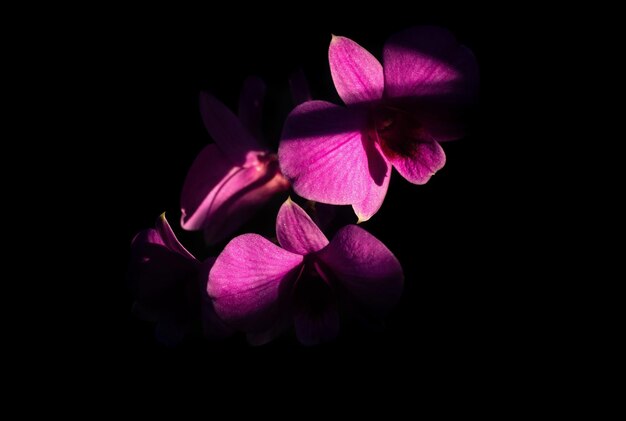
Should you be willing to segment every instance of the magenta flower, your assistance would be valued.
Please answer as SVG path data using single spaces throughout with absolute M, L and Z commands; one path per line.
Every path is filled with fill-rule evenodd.
M 280 209 L 277 217 L 276 232 L 280 247 L 257 234 L 247 234 L 234 238 L 219 256 L 210 272 L 207 290 L 214 303 L 217 314 L 229 325 L 248 333 L 253 342 L 264 342 L 293 322 L 299 341 L 307 346 L 333 339 L 339 331 L 339 312 L 343 310 L 369 318 L 381 318 L 399 299 L 403 285 L 403 271 L 397 259 L 380 241 L 358 226 L 350 225 L 340 229 L 330 242 L 301 207 L 288 199 Z
M 156 322 L 155 332 L 158 339 L 164 343 L 172 345 L 177 343 L 198 324 L 202 323 L 203 331 L 209 336 L 222 336 L 230 332 L 216 316 L 206 292 L 206 279 L 216 258 L 210 258 L 201 263 L 180 244 L 163 213 L 157 221 L 155 229 L 149 229 L 139 232 L 132 241 L 129 275 L 136 293 L 135 312 L 144 320 Z
M 477 64 L 471 51 L 458 43 L 447 30 L 434 27 L 416 27 L 390 37 L 385 44 L 383 55 L 384 66 L 371 54 L 349 38 L 333 36 L 329 50 L 329 61 L 334 84 L 347 109 L 321 100 L 305 102 L 293 110 L 286 121 L 279 149 L 279 158 L 282 171 L 292 182 L 295 191 L 306 199 L 337 205 L 352 205 L 360 221 L 367 220 L 378 211 L 386 195 L 392 166 L 408 181 L 415 184 L 425 184 L 445 163 L 445 154 L 438 142 L 456 139 L 462 136 L 463 129 L 460 118 L 463 109 L 475 96 L 478 79 Z
M 261 121 L 261 104 L 265 89 L 263 82 L 256 78 L 249 78 L 244 85 L 240 98 L 239 119 L 224 105 L 208 93 L 202 93 L 200 97 L 200 108 L 204 125 L 215 142 L 205 147 L 200 153 L 190 168 L 181 193 L 181 226 L 187 230 L 204 230 L 205 239 L 211 245 L 224 239 L 238 228 L 274 195 L 289 188 L 289 183 L 280 171 L 276 155 L 271 153 L 260 141 Z

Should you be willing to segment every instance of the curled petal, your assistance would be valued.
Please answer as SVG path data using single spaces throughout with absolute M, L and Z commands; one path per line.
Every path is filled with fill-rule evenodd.
M 212 244 L 220 241 L 237 229 L 275 194 L 288 188 L 289 184 L 279 171 L 276 159 L 262 157 L 256 165 L 246 168 L 228 166 L 228 162 L 216 145 L 208 145 L 199 155 L 190 170 L 183 186 L 181 197 L 181 208 L 182 212 L 181 225 L 185 230 L 195 230 L 204 229 L 207 242 Z

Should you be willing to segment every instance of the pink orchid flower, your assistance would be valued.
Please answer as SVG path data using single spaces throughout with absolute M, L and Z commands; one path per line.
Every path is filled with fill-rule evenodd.
M 276 155 L 263 145 L 260 138 L 261 126 L 261 104 L 265 91 L 265 84 L 259 78 L 248 78 L 241 92 L 238 117 L 210 94 L 203 92 L 200 97 L 200 110 L 205 127 L 215 142 L 205 147 L 193 163 L 187 175 L 181 194 L 181 226 L 187 230 L 204 230 L 205 239 L 209 245 L 214 244 L 224 239 L 242 225 L 262 206 L 276 194 L 287 190 L 290 185 L 280 171 Z
M 201 321 L 204 332 L 207 336 L 216 337 L 227 335 L 229 331 L 217 317 L 206 293 L 206 279 L 216 258 L 209 258 L 203 262 L 199 261 L 183 247 L 176 237 L 163 213 L 157 221 L 155 229 L 149 229 L 139 232 L 132 241 L 129 275 L 136 293 L 135 312 L 144 320 L 156 322 L 155 332 L 158 339 L 167 345 L 175 345 Z
M 340 310 L 354 312 L 369 318 L 380 318 L 398 302 L 403 288 L 403 271 L 397 259 L 380 241 L 358 226 L 350 225 L 339 230 L 330 242 L 301 207 L 288 199 L 281 207 L 277 216 L 276 231 L 279 246 L 256 234 L 247 234 L 234 238 L 218 257 L 210 272 L 206 291 L 213 300 L 215 311 L 229 326 L 247 332 L 252 343 L 261 343 L 270 339 L 284 327 L 294 324 L 297 337 L 302 344 L 311 345 L 330 340 L 338 334 Z
M 351 205 L 360 221 L 368 220 L 380 209 L 387 191 L 392 166 L 410 183 L 425 184 L 445 163 L 445 154 L 439 142 L 461 138 L 463 134 L 462 118 L 463 110 L 475 97 L 478 83 L 477 63 L 471 51 L 458 43 L 447 30 L 435 27 L 415 27 L 394 35 L 387 40 L 383 53 L 383 65 L 365 49 L 349 38 L 333 36 L 329 49 L 330 69 L 336 89 L 347 108 L 322 101 L 308 101 L 295 108 L 286 121 L 279 149 L 279 161 L 284 175 L 293 182 L 294 191 L 306 199 L 336 205 Z

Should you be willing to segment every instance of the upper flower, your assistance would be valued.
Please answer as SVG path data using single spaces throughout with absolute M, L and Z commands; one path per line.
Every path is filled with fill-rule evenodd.
M 378 211 L 386 195 L 392 166 L 406 179 L 415 184 L 425 184 L 445 163 L 445 154 L 438 142 L 456 139 L 462 136 L 463 128 L 460 117 L 464 106 L 471 102 L 477 92 L 478 74 L 476 61 L 470 50 L 459 44 L 447 30 L 434 27 L 415 27 L 390 37 L 385 44 L 383 56 L 384 67 L 372 54 L 349 38 L 333 36 L 329 50 L 329 59 L 332 77 L 338 93 L 348 108 L 340 107 L 324 101 L 308 101 L 295 108 L 286 121 L 279 149 L 279 155 L 282 172 L 293 182 L 294 191 L 307 199 L 338 205 L 352 205 L 360 221 L 367 220 Z
M 238 228 L 275 194 L 288 189 L 289 183 L 280 172 L 276 155 L 271 153 L 260 141 L 260 128 L 261 104 L 265 90 L 263 82 L 257 78 L 248 78 L 241 92 L 238 117 L 210 94 L 203 92 L 200 97 L 200 109 L 205 127 L 216 143 L 204 147 L 190 168 L 181 193 L 182 227 L 187 230 L 204 230 L 206 241 L 210 244 L 221 241 Z
M 253 342 L 264 342 L 293 322 L 298 339 L 305 345 L 316 344 L 333 338 L 338 334 L 340 310 L 348 310 L 370 318 L 383 316 L 399 299 L 403 284 L 403 272 L 398 260 L 380 241 L 358 226 L 350 225 L 340 229 L 330 242 L 301 207 L 288 199 L 277 214 L 276 232 L 281 248 L 257 234 L 247 234 L 234 238 L 219 256 L 210 272 L 207 290 L 212 299 L 217 313 L 226 323 L 247 333 Z

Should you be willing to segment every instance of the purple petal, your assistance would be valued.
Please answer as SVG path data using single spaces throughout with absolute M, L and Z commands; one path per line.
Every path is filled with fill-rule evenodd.
M 131 247 L 131 259 L 129 267 L 129 277 L 135 289 L 138 306 L 147 314 L 151 314 L 153 320 L 161 320 L 171 318 L 185 311 L 184 304 L 186 297 L 185 292 L 188 286 L 195 281 L 198 274 L 199 262 L 194 258 L 169 249 L 165 244 L 160 232 L 154 229 L 150 229 L 141 232 L 134 238 Z
M 367 156 L 361 140 L 361 132 L 365 124 L 364 116 L 359 112 L 355 112 L 324 101 L 311 101 L 300 105 L 290 113 L 285 124 L 279 149 L 279 161 L 284 175 L 292 181 L 294 189 L 299 195 L 307 199 L 330 204 L 343 205 L 361 202 L 368 190 L 371 177 L 369 172 Z
M 384 77 L 382 65 L 372 54 L 355 42 L 345 37 L 333 36 L 329 49 L 329 61 L 333 80 L 339 95 L 346 104 L 375 102 L 382 98 L 384 87 Z
M 258 140 L 262 139 L 262 129 L 261 122 L 263 102 L 266 91 L 266 85 L 259 77 L 251 76 L 245 80 L 240 96 L 239 103 L 239 118 L 245 128 L 247 128 Z
M 322 232 L 303 209 L 289 198 L 281 207 L 277 215 L 276 228 L 276 232 L 279 243 L 286 250 L 302 255 L 304 255 L 318 251 L 328 244 L 328 240 Z
M 393 307 L 399 300 L 403 286 L 403 272 L 399 262 L 391 252 L 380 241 L 363 229 L 354 225 L 349 225 L 339 230 L 328 246 L 319 253 L 319 257 L 330 269 L 337 278 L 348 296 L 353 300 L 367 313 L 374 316 L 381 316 Z
M 218 316 L 228 324 L 247 332 L 263 332 L 276 323 L 281 311 L 282 296 L 290 287 L 291 282 L 298 273 L 304 257 L 284 250 L 257 234 L 245 234 L 232 240 L 218 257 L 210 273 L 207 289 L 209 296 L 213 299 L 214 307 Z
M 429 142 L 420 142 L 415 145 L 411 156 L 407 156 L 390 153 L 387 157 L 397 171 L 409 182 L 420 185 L 427 183 L 432 175 L 433 175 L 445 165 L 446 158 L 442 147 L 434 140 Z
M 470 99 L 475 95 L 478 84 L 478 67 L 474 56 L 470 50 L 458 43 L 452 34 L 443 28 L 433 27 L 415 27 L 394 35 L 387 40 L 384 49 L 384 62 L 385 96 L 389 98 L 410 97 L 436 97 L 443 98 L 453 101 L 465 101 Z
M 387 161 L 378 144 L 370 141 L 364 144 L 367 150 L 370 173 L 372 176 L 372 181 L 369 185 L 369 188 L 363 200 L 357 203 L 353 204 L 353 208 L 358 218 L 359 223 L 369 220 L 380 208 L 386 195 L 390 179 L 391 171 L 391 167 Z
M 200 111 L 205 127 L 219 148 L 230 161 L 232 165 L 245 166 L 254 165 L 258 154 L 266 150 L 243 125 L 241 121 L 225 106 L 219 101 L 207 92 L 200 93 Z
M 195 230 L 204 229 L 206 240 L 211 244 L 220 241 L 240 227 L 258 208 L 262 206 L 275 194 L 288 188 L 289 184 L 279 171 L 275 159 L 265 158 L 256 165 L 246 168 L 228 166 L 228 162 L 216 145 L 208 145 L 194 161 L 183 186 L 181 197 L 181 226 L 187 230 Z
M 293 101 L 296 106 L 308 101 L 312 99 L 307 81 L 304 73 L 301 68 L 290 75 L 289 83 Z
M 257 213 L 259 209 L 277 194 L 285 191 L 289 188 L 290 184 L 280 172 L 277 161 L 273 160 L 257 167 L 249 168 L 236 174 L 224 184 L 215 198 L 211 215 L 211 223 L 205 225 L 204 231 L 205 241 L 210 245 L 221 241 L 229 236 Z

